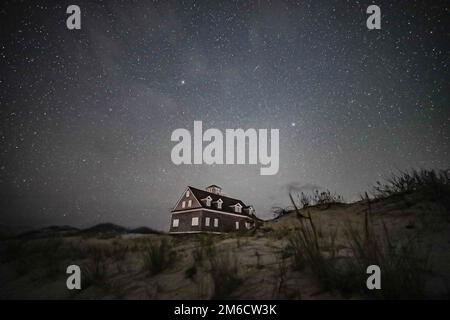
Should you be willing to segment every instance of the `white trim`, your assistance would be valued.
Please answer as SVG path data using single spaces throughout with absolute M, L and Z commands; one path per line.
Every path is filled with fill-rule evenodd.
M 218 204 L 217 205 L 217 209 L 222 209 L 223 200 L 220 198 L 218 200 L 213 202 L 214 203 Z
M 210 225 L 210 217 L 205 217 L 205 226 L 209 227 Z
M 172 223 L 172 227 L 174 228 L 179 227 L 179 219 L 173 219 Z
M 253 220 L 251 216 L 246 215 L 242 214 L 238 214 L 221 211 L 201 207 L 199 208 L 190 209 L 186 210 L 172 211 L 172 214 L 184 213 L 189 212 L 201 210 L 206 210 L 204 211 L 219 213 L 229 215 L 242 217 L 247 218 Z
M 211 185 L 206 188 L 206 191 L 217 195 L 221 194 L 222 190 L 222 188 L 218 186 L 215 186 Z
M 206 200 L 206 204 L 209 208 L 211 205 L 211 203 L 213 199 L 212 200 L 211 196 L 208 195 L 206 198 L 200 200 L 202 201 Z
M 185 190 L 179 198 L 172 210 L 172 211 L 175 210 L 178 205 L 185 195 L 186 191 L 191 189 L 188 187 L 187 186 Z
M 232 205 L 229 207 L 234 207 L 235 212 L 238 213 L 242 213 L 242 209 L 243 207 L 239 202 L 234 205 Z
M 184 191 L 177 201 L 175 206 L 172 208 L 171 212 L 173 212 L 178 206 L 181 201 L 185 196 L 186 192 L 189 190 L 191 195 L 201 208 L 202 206 L 202 205 L 198 198 L 195 195 L 192 191 L 188 185 Z
M 197 226 L 201 225 L 199 223 L 199 217 L 192 217 L 191 224 L 191 226 Z
M 230 207 L 236 207 L 237 206 L 243 208 L 243 207 L 239 202 L 233 205 L 230 205 Z
M 219 227 L 219 219 L 218 218 L 214 218 L 214 227 L 217 227 L 215 228 Z

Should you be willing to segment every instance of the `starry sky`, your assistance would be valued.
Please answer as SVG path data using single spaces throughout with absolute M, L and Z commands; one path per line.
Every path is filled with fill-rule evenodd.
M 449 6 L 448 1 L 184 1 L 1 1 L 0 86 L 0 179 L 1 205 L 0 224 L 39 226 L 54 224 L 86 226 L 102 222 L 167 229 L 171 209 L 187 185 L 202 188 L 210 184 L 222 185 L 225 193 L 254 206 L 259 217 L 270 218 L 273 205 L 289 206 L 288 190 L 298 191 L 313 186 L 329 189 L 342 195 L 349 201 L 355 200 L 377 180 L 393 171 L 414 168 L 449 168 L 450 151 Z M 175 143 L 170 141 L 172 131 L 178 128 L 193 130 L 193 120 L 202 120 L 204 129 L 264 128 L 280 130 L 280 169 L 276 176 L 260 176 L 260 165 L 173 165 L 170 156 Z M 81 9 L 81 30 L 67 30 L 66 7 L 76 3 Z M 381 30 L 368 30 L 366 8 L 374 3 L 381 7 Z

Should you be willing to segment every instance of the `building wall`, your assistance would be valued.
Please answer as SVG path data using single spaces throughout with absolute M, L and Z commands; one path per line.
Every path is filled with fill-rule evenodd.
M 175 210 L 183 210 L 196 208 L 200 208 L 201 206 L 201 204 L 197 201 L 195 197 L 189 189 L 189 187 L 184 193 L 174 209 Z M 183 201 L 185 203 L 185 207 L 183 209 L 182 205 Z M 188 206 L 189 202 L 190 199 L 191 201 L 191 205 L 190 207 Z M 186 195 L 187 191 L 189 191 L 189 196 Z
M 172 215 L 170 227 L 170 232 L 180 232 L 197 231 L 201 231 L 202 220 L 201 218 L 202 214 L 202 210 L 197 210 L 199 211 L 195 211 L 184 213 L 173 213 Z M 195 217 L 199 217 L 199 226 L 192 226 L 192 218 Z M 178 227 L 174 227 L 173 224 L 173 220 L 178 218 L 179 222 L 179 223 Z
M 243 231 L 247 230 L 245 222 L 253 223 L 253 219 L 247 217 L 243 217 L 207 211 L 202 209 L 185 213 L 173 213 L 172 215 L 170 227 L 170 232 L 192 232 L 199 231 L 220 232 Z M 197 217 L 199 218 L 199 226 L 192 226 L 192 218 Z M 173 220 L 178 218 L 179 222 L 178 227 L 173 227 Z M 210 217 L 210 222 L 209 226 L 206 226 L 206 218 Z M 214 219 L 218 219 L 218 226 L 214 227 Z M 236 222 L 239 222 L 239 230 L 236 229 Z

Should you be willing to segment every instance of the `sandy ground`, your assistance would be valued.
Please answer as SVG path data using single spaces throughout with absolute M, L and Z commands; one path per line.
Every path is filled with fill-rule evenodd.
M 227 290 L 227 298 L 246 299 L 360 299 L 364 297 L 357 293 L 343 296 L 338 290 L 324 290 L 322 285 L 308 268 L 300 271 L 293 267 L 292 257 L 285 256 L 288 235 L 297 229 L 300 223 L 294 211 L 280 218 L 264 223 L 260 229 L 247 234 L 207 235 L 201 236 L 197 235 L 117 234 L 77 234 L 53 232 L 47 236 L 35 238 L 14 238 L 0 241 L 1 262 L 0 267 L 0 299 L 208 299 L 217 297 L 216 283 L 208 250 L 213 250 L 215 255 L 223 257 L 221 261 L 238 280 Z M 450 283 L 450 226 L 447 212 L 435 204 L 417 199 L 402 199 L 379 200 L 371 205 L 371 217 L 375 232 L 381 233 L 384 224 L 394 239 L 420 238 L 421 247 L 430 254 L 430 269 L 426 271 L 427 277 L 425 298 L 448 298 Z M 362 225 L 367 205 L 363 202 L 344 205 L 334 205 L 328 208 L 308 208 L 320 236 L 326 237 L 331 231 L 336 237 L 337 254 L 344 257 L 349 255 L 349 249 L 346 243 L 345 229 L 349 224 Z M 150 246 L 160 243 L 164 238 L 169 244 L 164 254 L 170 255 L 170 262 L 153 275 L 145 258 Z M 82 272 L 82 290 L 68 290 L 66 286 L 66 267 L 72 264 L 80 265 Z

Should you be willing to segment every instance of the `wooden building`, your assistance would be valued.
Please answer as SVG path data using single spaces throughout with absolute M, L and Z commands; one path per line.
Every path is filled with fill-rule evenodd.
M 254 208 L 245 204 L 243 201 L 226 196 L 222 193 L 222 189 L 216 185 L 212 185 L 203 190 L 188 186 L 185 190 L 172 211 L 170 233 L 191 233 L 208 232 L 219 233 L 235 231 L 242 231 L 254 228 L 255 223 L 260 219 L 256 218 Z

